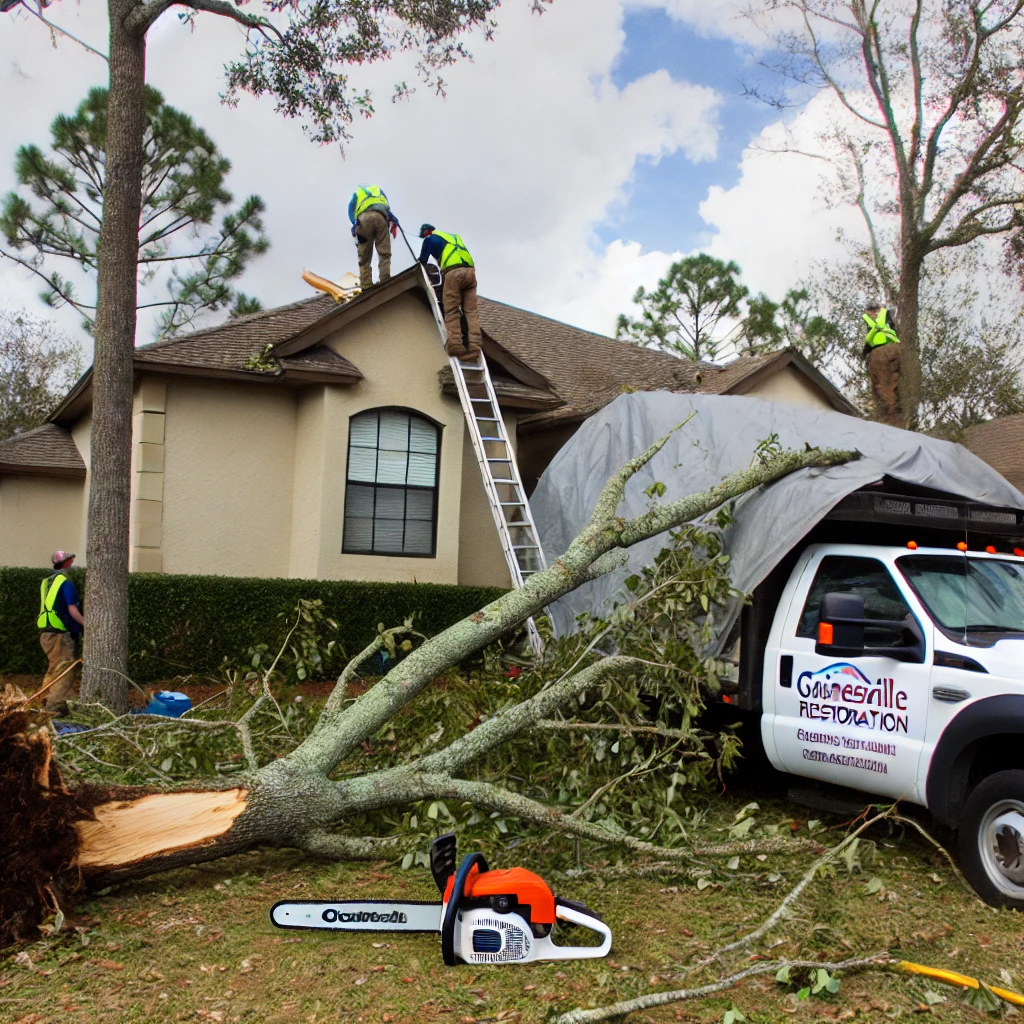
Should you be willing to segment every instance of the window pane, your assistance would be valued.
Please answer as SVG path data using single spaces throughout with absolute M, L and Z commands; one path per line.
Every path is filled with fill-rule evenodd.
M 350 518 L 346 517 L 344 527 L 344 541 L 343 550 L 349 552 L 370 552 L 372 548 L 373 519 L 366 519 Z
M 369 448 L 377 448 L 378 416 L 376 412 L 358 414 L 350 419 L 350 445 Z
M 438 437 L 438 430 L 434 425 L 425 420 L 412 418 L 410 428 L 410 450 L 430 454 L 436 454 Z
M 424 418 L 399 410 L 381 409 L 359 414 L 350 419 L 347 482 L 342 550 L 346 552 L 371 552 L 377 554 L 431 556 L 435 545 L 439 432 L 434 424 Z
M 402 519 L 388 520 L 377 518 L 374 522 L 374 540 L 373 551 L 380 553 L 401 553 L 404 530 L 404 523 Z
M 408 454 L 404 452 L 398 452 L 381 449 L 378 453 L 377 483 L 404 485 L 406 481 Z
M 865 606 L 865 619 L 900 620 L 910 613 L 910 609 L 884 565 L 875 559 L 846 556 L 828 556 L 821 562 L 802 614 L 797 636 L 816 638 L 821 601 L 826 593 L 847 593 L 862 596 Z M 893 642 L 890 636 L 873 636 L 869 633 L 865 640 L 866 646 L 891 646 Z
M 430 554 L 432 546 L 433 524 L 428 521 L 418 521 L 410 520 L 406 522 L 404 552 L 411 554 Z
M 436 479 L 436 455 L 410 453 L 408 457 L 408 484 L 412 486 L 433 487 Z
M 405 518 L 405 489 L 377 488 L 375 519 L 396 519 L 400 520 Z
M 407 451 L 409 447 L 409 423 L 410 417 L 406 414 L 391 410 L 383 410 L 380 414 L 380 426 L 379 447 L 383 449 Z
M 349 457 L 348 479 L 371 483 L 376 480 L 376 469 L 377 453 L 376 449 L 351 447 Z
M 406 505 L 406 517 L 411 520 L 425 520 L 429 521 L 433 520 L 434 504 L 434 490 L 415 490 L 411 489 L 407 492 Z
M 374 488 L 350 483 L 346 490 L 345 517 L 372 518 L 374 513 Z

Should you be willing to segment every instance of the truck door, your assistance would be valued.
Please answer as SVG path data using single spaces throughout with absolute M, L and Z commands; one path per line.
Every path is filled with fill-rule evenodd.
M 918 765 L 925 736 L 930 677 L 928 633 L 923 660 L 914 663 L 871 654 L 871 647 L 890 648 L 900 640 L 891 627 L 865 628 L 865 655 L 843 659 L 815 653 L 821 599 L 828 593 L 855 593 L 864 599 L 865 619 L 901 620 L 913 610 L 885 564 L 876 558 L 841 554 L 826 554 L 809 562 L 803 579 L 813 578 L 802 602 L 798 598 L 791 606 L 780 643 L 780 669 L 775 684 L 775 715 L 772 728 L 777 755 L 786 771 L 865 791 L 920 802 L 924 796 L 917 792 Z

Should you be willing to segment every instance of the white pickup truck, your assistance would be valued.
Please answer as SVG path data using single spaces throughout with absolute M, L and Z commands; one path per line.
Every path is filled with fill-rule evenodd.
M 738 623 L 738 678 L 726 688 L 725 701 L 760 717 L 760 735 L 769 761 L 781 771 L 927 807 L 937 821 L 957 831 L 963 870 L 978 894 L 990 904 L 1024 908 L 1024 517 L 1019 510 L 989 508 L 942 497 L 879 493 L 859 492 L 842 501 L 754 592 Z

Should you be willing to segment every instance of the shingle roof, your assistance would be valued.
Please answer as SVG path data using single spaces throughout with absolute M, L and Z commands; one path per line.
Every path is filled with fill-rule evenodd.
M 694 390 L 695 366 L 670 355 L 642 348 L 587 331 L 502 303 L 481 297 L 479 303 L 482 329 L 503 347 L 547 378 L 567 404 L 555 411 L 539 413 L 523 418 L 521 424 L 546 424 L 583 418 L 609 402 L 626 387 L 646 389 Z
M 70 432 L 52 423 L 48 423 L 0 442 L 0 472 L 9 474 L 26 473 L 60 476 L 85 477 L 86 466 Z
M 361 379 L 363 375 L 356 366 L 343 356 L 324 345 L 316 345 L 294 356 L 282 357 L 278 360 L 284 370 L 294 370 L 351 376 Z
M 325 295 L 319 295 L 284 306 L 228 320 L 219 326 L 161 340 L 136 349 L 135 362 L 143 364 L 189 367 L 199 369 L 243 371 L 249 358 L 259 356 L 266 347 L 294 334 L 313 323 L 335 307 L 333 300 Z
M 1024 413 L 985 422 L 965 429 L 960 442 L 976 455 L 985 461 L 1020 490 L 1024 491 Z

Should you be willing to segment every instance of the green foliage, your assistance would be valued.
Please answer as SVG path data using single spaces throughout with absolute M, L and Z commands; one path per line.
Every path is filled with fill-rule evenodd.
M 739 282 L 740 267 L 734 262 L 725 262 L 702 253 L 674 263 L 652 292 L 640 287 L 632 300 L 642 308 L 636 320 L 620 314 L 616 337 L 646 347 L 657 348 L 693 361 L 714 361 L 724 349 L 725 339 L 715 336 L 723 322 L 739 318 L 749 290 Z
M 787 966 L 781 968 L 775 975 L 776 981 L 781 985 L 797 989 L 795 997 L 799 1000 L 804 1000 L 811 996 L 827 996 L 834 995 L 840 990 L 840 981 L 831 975 L 829 971 L 823 968 L 800 968 Z
M 260 353 L 250 355 L 245 362 L 245 369 L 256 372 L 275 374 L 279 369 L 279 365 L 272 355 L 273 349 L 273 344 L 267 344 Z
M 141 221 L 139 233 L 139 281 L 145 287 L 159 277 L 168 290 L 166 300 L 143 299 L 147 306 L 160 306 L 157 336 L 171 335 L 203 312 L 235 307 L 236 315 L 259 308 L 257 301 L 234 291 L 231 283 L 269 246 L 261 225 L 264 205 L 259 196 L 248 196 L 236 210 L 227 209 L 234 200 L 224 183 L 231 166 L 210 137 L 186 114 L 166 104 L 158 91 L 147 86 Z M 67 303 L 82 313 L 88 327 L 94 319 L 95 303 L 78 297 L 74 284 L 49 266 L 53 260 L 67 259 L 91 276 L 97 271 L 105 189 L 107 88 L 93 87 L 73 115 L 59 115 L 51 125 L 51 155 L 32 144 L 18 148 L 14 169 L 19 184 L 36 202 L 15 191 L 6 195 L 0 215 L 0 228 L 8 244 L 23 255 L 4 254 L 35 272 L 48 286 L 41 298 L 55 308 Z
M 22 312 L 15 313 L 0 311 L 0 440 L 42 424 L 57 403 L 70 388 L 81 373 L 81 350 L 78 344 L 58 331 L 53 323 Z
M 334 646 L 323 659 L 323 674 L 330 677 L 343 665 L 343 651 L 357 652 L 376 636 L 378 622 L 399 623 L 415 613 L 418 630 L 430 636 L 500 596 L 499 589 L 438 585 L 132 573 L 129 577 L 129 673 L 136 682 L 165 679 L 178 675 L 216 672 L 226 657 L 232 661 L 282 632 L 280 615 L 291 615 L 299 600 L 322 601 L 323 614 L 338 623 Z M 39 581 L 47 574 L 44 568 L 0 568 L 0 672 L 41 673 L 45 665 L 35 625 L 39 596 Z M 84 572 L 75 569 L 72 575 L 80 594 L 84 593 Z
M 743 321 L 742 330 L 748 351 L 753 353 L 776 351 L 785 348 L 795 348 L 816 366 L 822 364 L 829 350 L 841 337 L 839 326 L 831 320 L 819 314 L 806 288 L 789 290 L 781 303 L 775 303 L 762 293 L 748 303 L 748 316 Z

